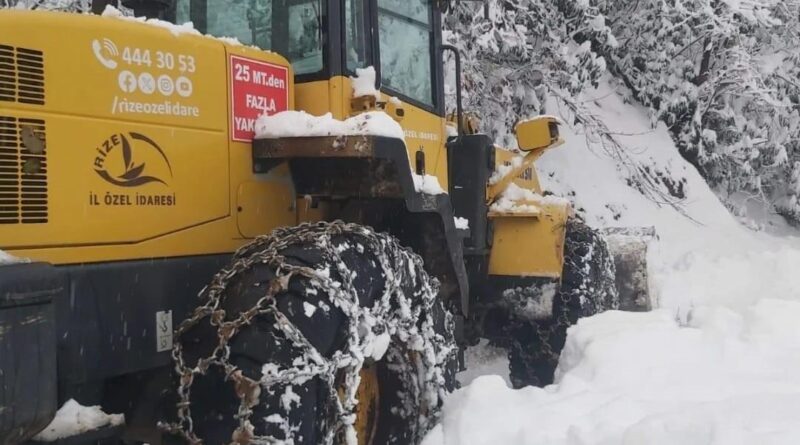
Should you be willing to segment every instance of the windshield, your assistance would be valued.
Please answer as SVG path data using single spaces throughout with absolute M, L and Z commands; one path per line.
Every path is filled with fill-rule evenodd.
M 324 68 L 322 33 L 325 11 L 321 0 L 177 0 L 175 6 L 175 22 L 180 24 L 191 21 L 198 31 L 215 36 L 235 38 L 243 44 L 256 46 L 262 49 L 277 52 L 290 60 L 297 75 L 317 73 Z
M 431 57 L 432 49 L 433 28 L 431 23 L 432 7 L 430 0 L 378 0 L 379 43 L 380 47 L 382 85 L 406 97 L 428 106 L 435 106 L 433 86 L 433 69 Z

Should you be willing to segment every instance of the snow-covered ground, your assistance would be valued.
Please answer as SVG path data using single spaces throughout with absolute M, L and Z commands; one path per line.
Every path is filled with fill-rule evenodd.
M 507 350 L 489 345 L 487 340 L 482 340 L 479 344 L 474 347 L 468 348 L 465 353 L 466 370 L 458 374 L 458 381 L 460 385 L 464 386 L 472 383 L 476 379 L 486 375 L 493 375 L 500 376 L 503 382 L 510 386 L 511 384 L 508 369 L 509 364 Z
M 107 414 L 98 406 L 83 406 L 71 398 L 58 410 L 54 418 L 48 426 L 36 435 L 33 439 L 42 442 L 50 442 L 84 433 L 90 431 L 107 426 L 117 426 L 124 423 L 124 415 L 120 414 Z
M 568 145 L 545 155 L 538 164 L 545 187 L 573 200 L 595 226 L 656 226 L 659 237 L 649 252 L 657 309 L 648 313 L 609 312 L 583 320 L 571 329 L 554 384 L 544 388 L 509 389 L 503 354 L 481 345 L 467 355 L 474 368 L 461 375 L 460 381 L 468 384 L 447 399 L 442 422 L 426 438 L 425 445 L 556 444 L 800 444 L 800 273 L 800 241 L 773 217 L 762 220 L 768 231 L 754 232 L 741 225 L 720 202 L 693 168 L 681 159 L 663 125 L 651 130 L 644 110 L 625 103 L 620 93 L 606 82 L 595 94 L 596 100 L 589 105 L 619 137 L 643 166 L 684 179 L 681 210 L 651 201 L 625 184 L 629 172 L 595 146 L 588 147 L 583 136 L 567 132 Z M 548 113 L 558 114 L 558 107 L 551 102 Z

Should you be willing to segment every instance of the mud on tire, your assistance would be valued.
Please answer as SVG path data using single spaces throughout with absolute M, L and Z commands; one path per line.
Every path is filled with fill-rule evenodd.
M 614 262 L 606 243 L 600 234 L 578 219 L 572 218 L 567 223 L 564 251 L 564 264 L 561 285 L 554 299 L 552 319 L 537 321 L 521 320 L 510 314 L 511 321 L 506 334 L 509 341 L 510 376 L 513 385 L 518 388 L 529 385 L 542 386 L 552 383 L 560 354 L 566 341 L 567 329 L 581 319 L 611 309 L 618 309 L 619 300 L 615 282 Z
M 400 246 L 394 238 L 358 225 L 337 222 L 308 224 L 276 231 L 242 248 L 202 293 L 203 303 L 177 330 L 178 341 L 172 353 L 176 371 L 173 416 L 161 426 L 172 440 L 216 445 L 234 442 L 316 444 L 342 443 L 355 438 L 356 398 L 362 366 L 374 363 L 382 386 L 373 443 L 418 443 L 436 422 L 446 386 L 453 379 L 446 368 L 456 355 L 452 317 L 437 297 L 438 282 L 424 271 L 421 258 Z

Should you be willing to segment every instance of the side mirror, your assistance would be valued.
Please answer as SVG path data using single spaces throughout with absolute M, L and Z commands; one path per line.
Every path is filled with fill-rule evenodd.
M 564 143 L 564 139 L 560 136 L 559 127 L 560 122 L 557 117 L 549 116 L 539 116 L 532 119 L 519 122 L 515 128 L 518 146 L 520 150 L 527 152 L 542 150 L 555 147 Z

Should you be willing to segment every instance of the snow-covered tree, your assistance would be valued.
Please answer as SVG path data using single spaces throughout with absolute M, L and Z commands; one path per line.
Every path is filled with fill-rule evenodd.
M 604 11 L 619 46 L 603 53 L 615 75 L 621 77 L 634 93 L 636 98 L 653 111 L 653 118 L 664 121 L 670 128 L 681 152 L 725 198 L 735 193 L 756 195 L 792 219 L 800 220 L 800 162 L 798 116 L 798 41 L 800 0 L 641 0 L 636 2 L 609 2 Z
M 593 49 L 593 44 L 617 45 L 595 0 L 576 1 L 568 0 L 487 0 L 487 2 L 457 2 L 446 18 L 446 40 L 460 48 L 463 55 L 465 98 L 466 107 L 479 113 L 483 126 L 482 130 L 492 135 L 498 142 L 510 147 L 515 144 L 511 130 L 519 119 L 542 113 L 545 88 L 558 89 L 577 96 L 587 85 L 595 84 L 605 70 L 605 60 Z
M 653 121 L 661 120 L 668 125 L 681 152 L 733 208 L 737 195 L 756 196 L 791 220 L 800 221 L 800 31 L 800 0 L 487 0 L 483 2 L 457 1 L 447 20 L 447 39 L 460 46 L 465 56 L 466 106 L 480 113 L 484 130 L 506 146 L 515 145 L 510 133 L 518 119 L 543 112 L 544 89 L 567 105 L 576 122 L 588 133 L 596 130 L 622 163 L 626 163 L 625 150 L 605 133 L 604 125 L 581 111 L 581 92 L 595 84 L 606 68 L 629 87 L 635 99 L 651 109 Z M 632 181 L 638 186 L 649 182 L 645 176 Z
M 480 131 L 489 134 L 500 145 L 510 148 L 517 146 L 512 129 L 519 120 L 539 114 L 555 114 L 556 110 L 545 110 L 545 98 L 555 98 L 559 108 L 558 113 L 585 136 L 588 143 L 613 158 L 628 177 L 630 185 L 655 201 L 676 207 L 680 198 L 670 195 L 670 190 L 651 176 L 647 169 L 637 164 L 600 117 L 589 111 L 583 93 L 595 86 L 606 72 L 606 61 L 603 54 L 611 54 L 618 46 L 605 14 L 609 6 L 602 0 L 487 0 L 483 2 L 457 1 L 447 16 L 445 40 L 460 48 L 463 55 L 465 102 L 466 109 L 478 113 L 481 121 Z M 454 103 L 451 93 L 448 98 L 451 111 Z
M 13 7 L 23 9 L 34 9 L 53 10 L 75 12 L 89 12 L 91 9 L 91 0 L 0 0 L 0 6 L 7 7 Z
M 87 13 L 93 11 L 93 0 L 0 0 L 0 8 L 34 9 L 66 12 Z M 112 5 L 123 12 L 124 15 L 132 15 L 132 10 L 123 6 L 122 0 L 110 0 L 100 5 L 108 4 Z M 94 10 L 96 11 L 98 2 L 94 2 L 95 6 Z

